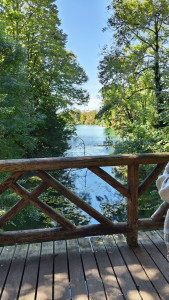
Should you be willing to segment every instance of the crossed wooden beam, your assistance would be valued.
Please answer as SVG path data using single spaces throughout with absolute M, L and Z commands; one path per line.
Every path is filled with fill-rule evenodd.
M 50 217 L 56 222 L 60 224 L 64 229 L 72 230 L 76 230 L 76 226 L 62 215 L 55 210 L 47 204 L 40 200 L 38 197 L 50 187 L 53 188 L 96 220 L 102 225 L 111 226 L 115 224 L 96 210 L 95 209 L 65 187 L 53 177 L 44 171 L 34 171 L 35 175 L 42 179 L 42 183 L 36 188 L 31 192 L 27 191 L 24 187 L 16 182 L 27 172 L 15 172 L 7 178 L 4 182 L 0 184 L 0 195 L 4 192 L 9 188 L 23 198 L 18 202 L 4 214 L 0 218 L 0 227 L 1 227 L 10 220 L 22 210 L 30 203 L 39 209 L 44 213 Z M 101 178 L 111 186 L 121 193 L 121 194 L 129 199 L 131 198 L 131 191 L 120 183 L 105 171 L 99 167 L 88 167 L 89 170 Z M 155 168 L 145 179 L 139 186 L 138 191 L 138 196 L 139 198 L 157 177 L 164 168 L 166 164 L 160 163 Z M 164 203 L 159 211 L 155 213 L 152 217 L 155 220 L 159 220 L 168 208 L 168 205 Z
M 38 197 L 50 187 L 52 187 L 88 214 L 95 219 L 100 223 L 104 225 L 113 225 L 113 223 L 96 210 L 65 187 L 53 177 L 44 171 L 35 171 L 33 172 L 44 181 L 36 188 L 32 192 L 28 192 L 25 188 L 16 182 L 19 179 L 26 173 L 24 172 L 16 172 L 14 173 L 0 185 L 0 195 L 9 188 L 17 194 L 23 198 L 18 202 L 4 214 L 0 218 L 0 227 L 10 220 L 30 203 L 39 209 L 58 223 L 63 227 L 70 230 L 76 229 L 76 226 L 55 210 L 47 204 L 40 200 Z

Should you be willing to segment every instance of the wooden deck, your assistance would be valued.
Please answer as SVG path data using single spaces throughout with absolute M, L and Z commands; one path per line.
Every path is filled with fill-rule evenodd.
M 22 300 L 42 300 L 61 299 L 66 300 L 71 299 L 82 300 L 93 299 L 97 300 L 108 299 L 120 300 L 124 299 L 137 300 L 141 299 L 146 300 L 169 299 L 169 266 L 166 257 L 166 248 L 163 239 L 163 231 L 150 231 L 148 232 L 140 232 L 139 237 L 139 247 L 131 248 L 127 245 L 123 235 L 117 235 L 101 237 L 83 238 L 76 240 L 60 241 L 18 245 L 14 246 L 6 246 L 0 248 L 0 300 L 13 300 L 17 299 Z

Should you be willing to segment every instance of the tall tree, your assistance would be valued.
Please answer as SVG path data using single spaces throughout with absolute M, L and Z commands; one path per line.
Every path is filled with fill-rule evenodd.
M 34 155 L 61 155 L 67 147 L 66 136 L 69 137 L 72 130 L 68 125 L 66 111 L 75 103 L 81 104 L 88 100 L 88 93 L 82 88 L 82 84 L 87 81 L 87 77 L 84 71 L 79 65 L 74 54 L 66 50 L 66 36 L 60 28 L 60 22 L 58 18 L 57 7 L 54 0 L 7 0 L 1 0 L 1 12 L 0 17 L 6 28 L 6 32 L 12 36 L 18 42 L 24 47 L 27 52 L 27 64 L 29 72 L 28 76 L 33 95 L 35 111 L 39 113 L 41 117 L 39 125 L 33 133 L 38 139 L 38 146 Z M 60 142 L 60 148 L 58 145 Z
M 121 115 L 124 122 L 128 121 L 130 125 L 139 120 L 141 124 L 151 123 L 155 127 L 166 127 L 169 123 L 169 99 L 168 95 L 169 79 L 168 66 L 169 68 L 169 61 L 168 57 L 169 51 L 169 0 L 113 0 L 108 8 L 110 13 L 110 17 L 108 21 L 108 29 L 113 31 L 114 42 L 110 49 L 106 48 L 104 52 L 104 56 L 99 66 L 100 74 L 100 80 L 103 85 L 102 91 L 104 107 L 103 111 L 111 110 L 115 110 L 118 116 Z
M 8 36 L 4 32 L 3 28 L 0 23 L 0 141 L 1 145 L 0 150 L 0 159 L 11 158 L 16 158 L 25 156 L 27 152 L 32 153 L 36 143 L 36 139 L 30 133 L 36 128 L 36 118 L 32 114 L 33 108 L 29 83 L 27 79 L 27 73 L 24 65 L 26 58 L 25 52 L 20 45 L 16 43 Z

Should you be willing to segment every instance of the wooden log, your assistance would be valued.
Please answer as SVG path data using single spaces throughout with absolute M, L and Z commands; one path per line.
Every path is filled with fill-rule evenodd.
M 139 219 L 138 222 L 138 228 L 139 230 L 150 229 L 156 229 L 163 228 L 164 226 L 164 218 L 158 221 L 155 221 L 150 218 L 146 218 L 144 219 Z
M 139 198 L 148 188 L 157 178 L 161 172 L 162 172 L 166 165 L 166 163 L 160 163 L 162 164 L 158 164 L 154 170 L 147 176 L 143 182 L 139 187 L 139 194 L 138 192 Z
M 31 230 L 15 231 L 0 232 L 0 245 L 20 243 L 24 243 L 37 242 L 55 240 L 62 240 L 82 237 L 93 236 L 106 235 L 110 234 L 127 233 L 131 231 L 131 230 L 126 222 L 120 222 L 113 225 L 115 226 L 104 226 L 100 224 L 81 226 L 76 227 L 76 230 L 67 230 L 58 228 L 38 229 Z M 164 219 L 160 221 L 156 222 L 149 218 L 147 219 L 138 219 L 138 230 L 150 229 L 154 229 L 163 228 L 164 224 Z
M 99 222 L 104 225 L 113 225 L 113 223 L 92 207 L 89 205 L 84 201 L 70 191 L 60 183 L 54 178 L 45 172 L 43 171 L 35 171 L 36 176 L 37 175 L 46 182 L 48 183 L 55 189 L 65 197 L 69 199 L 72 202 Z
M 50 217 L 65 228 L 70 229 L 74 229 L 77 227 L 69 221 L 70 220 L 65 219 L 62 215 L 57 212 L 52 208 L 48 205 L 40 200 L 36 197 L 32 196 L 28 191 L 19 185 L 20 184 L 15 183 L 10 186 L 10 188 L 23 198 L 30 202 L 32 204 Z
M 130 165 L 134 163 L 139 164 L 150 164 L 167 163 L 169 160 L 169 152 L 165 152 L 163 153 L 157 153 L 135 154 L 112 155 L 100 156 L 96 156 L 70 157 L 65 157 L 43 158 L 22 159 L 4 160 L 0 160 L 0 172 L 26 171 L 37 170 L 51 170 L 58 169 L 81 168 L 85 168 L 93 166 L 111 166 L 126 165 Z
M 153 221 L 157 221 L 161 219 L 164 214 L 166 213 L 169 208 L 169 203 L 165 202 L 163 202 L 160 206 L 154 213 L 151 217 L 151 218 Z
M 26 199 L 22 199 L 19 201 L 11 208 L 4 214 L 0 217 L 0 227 L 1 227 L 10 220 L 16 215 L 23 209 L 28 205 L 29 201 Z
M 89 167 L 88 169 L 91 171 L 106 182 L 111 186 L 117 190 L 119 192 L 125 197 L 129 198 L 129 193 L 127 189 L 120 183 L 110 175 L 106 172 L 100 168 L 98 167 Z
M 81 226 L 76 227 L 76 230 L 67 230 L 59 228 L 37 229 L 32 230 L 14 231 L 0 232 L 0 245 L 10 244 L 21 243 L 37 242 L 55 240 L 62 240 L 82 237 L 89 236 L 94 236 L 110 234 L 123 233 L 130 231 L 126 222 L 122 222 L 117 224 L 115 222 L 114 226 L 104 226 L 100 224 Z
M 29 201 L 25 199 L 22 199 L 16 203 L 13 207 L 8 210 L 8 212 L 7 212 L 0 217 L 0 227 L 1 227 L 10 220 L 22 210 L 28 205 Z M 49 186 L 48 184 L 43 182 L 44 183 L 41 183 L 39 187 L 38 187 L 33 191 L 31 193 L 32 196 L 38 196 L 45 191 Z M 12 182 L 11 180 L 10 185 Z
M 23 172 L 16 172 L 14 173 L 10 176 L 3 182 L 0 184 L 0 194 L 1 194 L 7 190 L 11 184 L 15 182 L 22 177 L 25 173 L 26 172 L 21 171 Z
M 139 177 L 139 165 L 133 164 L 128 166 L 128 183 L 130 195 L 130 198 L 128 198 L 128 208 L 127 212 L 128 218 L 128 223 L 129 227 L 131 230 L 127 235 L 127 243 L 131 246 L 135 246 L 137 245 L 138 233 L 138 197 Z
M 43 182 L 31 192 L 31 196 L 36 197 L 40 196 L 41 194 L 47 190 L 50 186 L 48 183 L 44 182 Z

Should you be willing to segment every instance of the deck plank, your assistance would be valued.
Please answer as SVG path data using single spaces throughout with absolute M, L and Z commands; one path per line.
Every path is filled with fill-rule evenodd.
M 164 230 L 156 230 L 155 232 L 159 234 L 162 239 L 164 240 Z
M 164 240 L 162 238 L 158 233 L 159 232 L 153 231 L 149 231 L 145 233 L 147 234 L 147 235 L 152 242 L 163 255 L 166 259 L 167 255 L 167 249 L 165 243 L 164 245 Z
M 66 241 L 55 241 L 54 246 L 54 300 L 69 300 L 70 298 L 69 282 L 68 271 L 67 251 L 66 248 Z
M 15 246 L 6 246 L 2 249 L 0 257 L 0 297 L 1 299 L 2 292 L 7 278 L 11 263 L 15 250 Z
M 151 257 L 141 243 L 139 241 L 139 247 L 134 247 L 133 250 L 145 271 L 147 275 L 151 281 L 158 295 L 163 299 L 167 300 L 168 298 L 169 292 L 169 288 L 168 283 L 164 277 L 161 273 L 157 266 L 154 262 Z
M 101 279 L 99 273 L 96 263 L 96 261 L 93 253 L 92 250 L 89 239 L 87 238 L 80 238 L 79 241 L 80 249 L 82 257 L 84 267 L 85 275 L 89 292 L 89 299 L 93 299 L 106 300 L 105 292 L 104 291 L 104 287 Z
M 93 237 L 95 238 L 91 238 L 92 245 L 94 250 L 98 266 L 105 289 L 106 294 L 107 298 L 112 300 L 116 299 L 120 300 L 124 299 L 124 298 L 121 291 L 113 269 L 108 256 L 105 250 L 105 245 L 104 247 L 103 239 L 100 237 Z
M 142 243 L 146 250 L 149 254 L 165 278 L 168 282 L 169 284 L 169 272 L 167 258 L 162 255 L 161 252 L 157 251 L 157 248 L 152 242 L 147 235 L 143 232 L 138 236 L 142 236 L 141 237 L 143 241 Z
M 22 283 L 19 296 L 19 300 L 33 300 L 35 299 L 35 295 L 37 282 L 39 265 L 39 258 L 40 256 L 41 244 L 39 243 L 35 244 L 32 244 L 29 246 L 27 258 L 24 271 Z
M 21 282 L 24 269 L 25 262 L 28 248 L 28 245 L 23 244 L 21 245 L 17 245 L 16 248 L 12 261 L 10 268 L 10 271 L 7 278 L 6 282 L 1 298 L 1 300 L 12 300 L 17 299 L 18 294 L 19 292 L 20 284 Z
M 111 237 L 104 237 L 104 242 L 106 246 L 110 259 L 112 264 L 118 281 L 123 294 L 125 299 L 135 300 L 135 299 L 139 300 L 140 299 L 141 300 L 141 297 L 139 293 L 131 275 L 129 272 L 127 267 L 119 250 L 116 244 Z
M 71 295 L 73 300 L 87 300 L 88 298 L 87 291 L 85 283 L 84 273 L 80 255 L 79 250 L 78 240 L 68 240 L 67 243 L 68 251 L 69 269 L 70 275 L 70 279 Z
M 39 273 L 38 284 L 37 289 L 36 300 L 43 300 L 52 299 L 53 295 L 53 242 L 44 242 L 43 241 L 42 246 L 40 261 Z
M 2 252 L 4 247 L 2 246 L 0 246 L 0 256 Z
M 139 247 L 132 248 L 128 246 L 124 235 L 117 235 L 101 237 L 83 238 L 76 240 L 35 243 L 28 245 L 5 246 L 0 249 L 0 299 L 3 300 L 75 300 L 115 300 L 140 300 L 169 300 L 169 266 L 166 257 L 166 247 L 163 238 L 163 232 L 161 231 L 147 231 L 139 233 Z
M 115 240 L 119 248 L 125 262 L 130 272 L 142 298 L 142 299 L 149 300 L 159 300 L 160 298 L 157 293 L 148 277 L 144 271 L 137 258 L 131 248 L 128 246 L 126 242 L 126 238 L 121 234 L 122 235 L 117 235 L 115 236 Z

